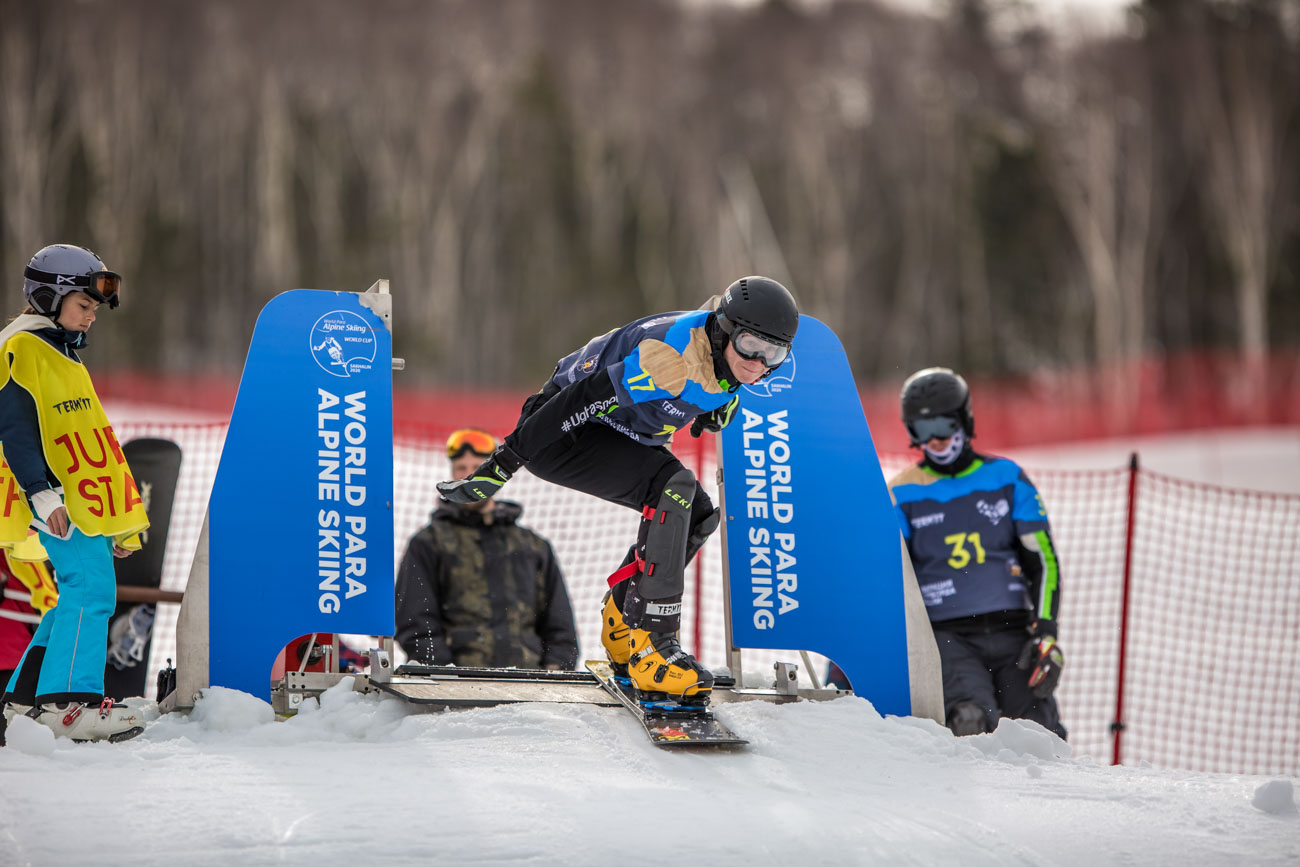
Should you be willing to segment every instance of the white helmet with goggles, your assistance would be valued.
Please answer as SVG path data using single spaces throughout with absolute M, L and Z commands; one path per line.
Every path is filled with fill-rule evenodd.
M 24 295 L 27 301 L 38 314 L 52 317 L 57 315 L 63 299 L 74 292 L 83 292 L 96 301 L 108 304 L 110 308 L 116 308 L 120 302 L 121 276 L 107 269 L 100 258 L 90 250 L 75 245 L 57 244 L 45 247 L 36 253 L 24 270 Z

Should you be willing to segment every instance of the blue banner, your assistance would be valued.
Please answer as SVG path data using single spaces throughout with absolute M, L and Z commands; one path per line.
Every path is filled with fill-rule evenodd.
M 869 699 L 880 713 L 912 714 L 902 576 L 900 530 L 843 346 L 826 324 L 803 315 L 791 357 L 771 377 L 742 389 L 738 414 L 723 432 L 722 457 L 732 634 L 737 648 L 815 650 L 836 662 L 852 682 L 855 693 Z
M 255 328 L 209 505 L 209 682 L 269 699 L 270 671 L 278 653 L 295 637 L 313 632 L 391 635 L 394 630 L 392 375 L 391 333 L 357 293 L 298 290 L 278 295 L 261 312 Z

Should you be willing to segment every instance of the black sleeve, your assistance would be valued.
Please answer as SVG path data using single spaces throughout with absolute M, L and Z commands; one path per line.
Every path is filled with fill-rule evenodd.
M 543 645 L 541 665 L 555 665 L 566 670 L 575 668 L 577 660 L 577 637 L 573 611 L 566 587 L 551 546 L 544 542 L 547 563 L 545 585 L 548 590 L 546 607 L 539 614 L 537 631 Z
M 526 463 L 547 447 L 591 418 L 613 408 L 616 395 L 613 383 L 606 371 L 600 370 L 585 378 L 553 392 L 548 398 L 547 393 L 553 386 L 543 389 L 533 410 L 505 440 L 506 445 Z
M 48 468 L 44 456 L 40 438 L 40 430 L 35 401 L 28 391 L 10 379 L 0 390 L 0 447 L 7 462 L 19 485 L 29 498 L 36 493 L 51 487 Z
M 437 588 L 439 556 L 429 532 L 423 531 L 413 536 L 403 557 L 397 576 L 395 592 L 395 608 L 396 640 L 413 662 L 428 665 L 446 665 L 453 661 L 441 619 L 441 604 Z

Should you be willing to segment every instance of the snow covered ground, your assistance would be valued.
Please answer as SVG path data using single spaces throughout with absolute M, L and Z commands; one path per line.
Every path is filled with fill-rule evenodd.
M 412 712 L 400 701 L 337 688 L 290 720 L 274 720 L 269 704 L 216 687 L 189 714 L 154 718 L 144 736 L 123 744 L 72 745 L 24 718 L 9 728 L 9 747 L 0 750 L 0 865 L 60 865 L 97 858 L 146 865 L 600 864 L 688 858 L 708 864 L 1133 865 L 1300 864 L 1300 824 L 1293 778 L 1234 776 L 1098 764 L 1032 724 L 1007 721 L 993 734 L 959 740 L 933 722 L 881 717 L 860 697 L 779 707 L 757 702 L 720 706 L 718 717 L 753 742 L 742 751 L 674 753 L 654 747 L 624 710 L 589 706 L 534 705 L 431 714 Z M 1300 430 L 1240 431 L 1021 451 L 1012 455 L 1030 467 L 1116 467 L 1136 444 L 1147 468 L 1216 484 L 1300 493 Z
M 214 688 L 188 717 L 173 714 L 153 721 L 142 736 L 127 743 L 74 745 L 22 717 L 9 729 L 9 747 L 0 751 L 0 865 L 60 865 L 95 860 L 146 865 L 351 865 L 464 864 L 599 865 L 690 861 L 718 865 L 1021 865 L 1295 864 L 1300 858 L 1300 827 L 1293 780 L 1098 766 L 1034 724 L 1004 721 L 996 733 L 958 740 L 934 722 L 882 717 L 860 697 L 780 706 L 757 702 L 723 705 L 717 715 L 753 743 L 737 751 L 669 752 L 652 746 L 625 710 L 582 705 L 532 705 L 427 714 L 409 712 L 403 701 L 352 692 L 345 682 L 292 720 L 275 721 L 270 706 L 242 693 Z

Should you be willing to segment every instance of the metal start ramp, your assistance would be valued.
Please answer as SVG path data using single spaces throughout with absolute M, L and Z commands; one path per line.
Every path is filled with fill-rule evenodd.
M 576 703 L 615 707 L 622 704 L 602 686 L 599 679 L 590 671 L 558 671 L 527 669 L 504 669 L 439 666 L 403 665 L 388 676 L 364 678 L 364 688 L 380 690 L 427 709 L 491 707 L 496 705 L 523 702 Z M 762 700 L 779 703 L 803 700 L 826 700 L 852 694 L 846 691 L 827 689 L 795 689 L 794 665 L 777 664 L 774 688 L 740 688 L 732 676 L 716 673 L 711 704 L 737 701 Z M 304 683 L 306 693 L 320 692 Z
M 622 705 L 591 671 L 558 671 L 534 669 L 407 665 L 393 669 L 388 651 L 375 647 L 369 651 L 369 672 L 361 673 L 290 671 L 271 687 L 271 705 L 279 716 L 295 714 L 304 701 L 313 700 L 345 679 L 351 680 L 354 690 L 365 693 L 382 692 L 404 700 L 422 711 L 481 708 L 514 703 L 588 704 L 613 708 Z M 797 666 L 777 662 L 772 688 L 742 688 L 730 674 L 716 674 L 711 704 L 755 700 L 783 703 L 804 700 L 829 700 L 853 693 L 832 689 L 797 689 Z
M 494 669 L 407 665 L 397 669 L 388 681 L 371 679 L 371 684 L 378 689 L 429 709 L 486 707 L 521 702 L 576 703 L 618 707 L 619 702 L 604 690 L 597 679 L 588 672 L 517 669 Z

